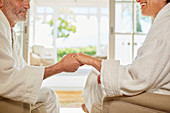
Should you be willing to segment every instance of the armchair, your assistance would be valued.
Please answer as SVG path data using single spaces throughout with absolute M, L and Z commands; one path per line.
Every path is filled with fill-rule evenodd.
M 91 113 L 170 113 L 170 95 L 166 95 L 151 93 L 144 93 L 134 96 L 127 96 L 109 97 L 105 97 L 102 104 L 93 104 L 91 109 Z
M 44 105 L 42 104 L 44 103 L 38 103 L 34 105 L 32 105 L 20 102 L 15 101 L 1 97 L 0 98 L 0 113 L 46 113 L 46 110 Z

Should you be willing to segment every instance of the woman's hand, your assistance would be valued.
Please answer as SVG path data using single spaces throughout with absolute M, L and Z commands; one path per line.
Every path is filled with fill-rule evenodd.
M 87 55 L 83 53 L 78 53 L 76 57 L 75 57 L 81 64 L 92 65 L 93 63 L 94 57 Z
M 76 59 L 82 64 L 90 65 L 94 67 L 95 68 L 100 72 L 101 66 L 101 60 L 91 56 L 87 55 L 83 53 L 78 53 L 76 57 L 74 58 Z
M 97 80 L 98 84 L 101 84 L 100 76 L 99 74 Z

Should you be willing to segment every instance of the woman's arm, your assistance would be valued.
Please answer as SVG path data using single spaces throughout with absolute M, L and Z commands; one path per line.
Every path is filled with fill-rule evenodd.
M 85 54 L 83 53 L 78 53 L 76 57 L 75 57 L 80 63 L 93 66 L 95 68 L 100 72 L 101 68 L 101 64 L 102 60 L 96 58 Z

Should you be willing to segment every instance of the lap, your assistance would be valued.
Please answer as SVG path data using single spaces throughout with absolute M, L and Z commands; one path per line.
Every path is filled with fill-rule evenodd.
M 43 104 L 44 103 L 37 103 L 34 105 L 27 104 L 22 102 L 14 101 L 6 98 L 0 97 L 0 113 L 46 113 L 46 110 Z
M 47 113 L 46 110 L 46 109 L 43 103 L 36 103 L 35 105 L 31 105 L 31 113 Z
M 30 113 L 30 106 L 31 108 L 30 104 L 28 104 L 20 102 L 15 101 L 1 97 L 0 102 L 0 113 Z

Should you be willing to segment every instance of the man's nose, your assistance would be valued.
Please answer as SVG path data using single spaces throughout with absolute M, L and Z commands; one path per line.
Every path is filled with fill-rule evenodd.
M 29 0 L 25 0 L 24 3 L 24 8 L 29 9 L 30 9 L 30 4 Z

